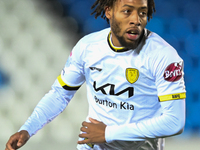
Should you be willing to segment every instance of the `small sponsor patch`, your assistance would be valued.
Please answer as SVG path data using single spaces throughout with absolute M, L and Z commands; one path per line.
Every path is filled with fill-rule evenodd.
M 103 70 L 100 68 L 92 67 L 88 67 L 92 70 L 96 70 L 100 72 Z
M 183 65 L 183 63 L 181 62 L 177 63 L 173 63 L 168 66 L 164 72 L 164 75 L 163 76 L 166 81 L 172 82 L 179 81 L 177 80 L 181 79 L 182 75 Z

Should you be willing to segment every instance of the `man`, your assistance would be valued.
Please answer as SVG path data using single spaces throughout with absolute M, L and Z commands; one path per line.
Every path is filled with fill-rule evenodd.
M 155 10 L 154 0 L 112 0 L 108 1 L 102 0 L 97 0 L 93 7 L 96 13 L 95 17 L 101 15 L 107 19 L 112 27 L 83 37 L 74 47 L 62 72 L 53 85 L 50 91 L 39 103 L 30 117 L 17 133 L 11 136 L 6 146 L 6 150 L 14 150 L 23 146 L 30 137 L 64 110 L 67 105 L 75 93 L 82 84 L 86 82 L 89 107 L 89 113 L 82 125 L 77 148 L 81 150 L 93 149 L 98 150 L 163 150 L 164 144 L 164 137 L 180 134 L 183 130 L 185 122 L 185 89 L 183 77 L 183 61 L 172 47 L 156 34 L 149 31 L 145 28 L 148 19 L 152 18 L 152 14 Z

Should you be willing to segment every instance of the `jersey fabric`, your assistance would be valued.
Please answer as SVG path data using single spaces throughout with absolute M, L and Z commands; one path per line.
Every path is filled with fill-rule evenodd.
M 82 38 L 73 49 L 64 68 L 52 87 L 52 89 L 40 102 L 30 117 L 20 130 L 26 129 L 31 136 L 65 109 L 68 103 L 81 85 L 86 81 L 88 104 L 89 102 L 89 112 L 86 121 L 89 122 L 88 117 L 101 121 L 107 125 L 105 133 L 106 143 L 98 144 L 88 144 L 78 145 L 77 148 L 81 150 L 87 149 L 108 150 L 162 150 L 164 145 L 164 141 L 163 137 L 170 136 L 178 133 L 183 128 L 185 119 L 184 110 L 185 89 L 183 75 L 183 61 L 176 52 L 177 51 L 155 33 L 149 31 L 144 28 L 144 35 L 138 47 L 134 50 L 121 47 L 116 47 L 112 44 L 110 27 L 101 31 L 90 34 Z M 174 124 L 176 120 L 180 120 L 180 124 Z M 174 128 L 178 128 L 174 133 L 170 130 Z M 41 121 L 37 121 L 39 115 Z

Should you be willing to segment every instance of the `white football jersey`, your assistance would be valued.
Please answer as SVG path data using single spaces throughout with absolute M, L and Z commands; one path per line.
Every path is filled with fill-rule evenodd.
M 161 115 L 160 102 L 163 101 L 185 98 L 185 88 L 183 78 L 183 61 L 172 47 L 156 34 L 145 29 L 144 37 L 140 44 L 136 50 L 129 50 L 122 47 L 114 47 L 111 40 L 110 28 L 98 32 L 88 35 L 79 41 L 72 51 L 64 69 L 58 79 L 62 86 L 66 88 L 66 90 L 77 88 L 86 81 L 88 102 L 89 102 L 89 112 L 88 116 L 104 123 L 109 126 L 116 125 L 120 125 L 132 123 L 148 119 L 157 116 Z M 109 143 L 99 145 L 95 145 L 97 149 L 134 149 L 140 145 L 141 147 L 150 146 L 148 149 L 149 150 L 152 145 L 152 149 L 156 149 L 157 145 L 158 139 L 152 139 L 141 142 L 124 142 L 116 141 Z M 79 150 L 87 149 L 87 145 L 78 145 Z
M 177 127 L 177 132 L 183 128 L 184 120 L 184 101 L 179 99 L 185 99 L 185 89 L 183 77 L 183 61 L 179 56 L 174 48 L 172 47 L 160 37 L 156 34 L 145 29 L 143 37 L 137 48 L 133 50 L 120 47 L 115 47 L 112 43 L 111 38 L 110 27 L 101 31 L 90 34 L 82 38 L 73 49 L 61 74 L 53 85 L 51 91 L 47 94 L 43 98 L 36 107 L 33 113 L 20 130 L 27 130 L 32 137 L 37 131 L 63 111 L 75 93 L 84 82 L 86 82 L 88 103 L 89 103 L 89 112 L 86 121 L 90 117 L 102 122 L 107 125 L 105 133 L 106 143 L 98 144 L 85 144 L 76 146 L 80 150 L 85 150 L 89 149 L 100 150 L 162 150 L 165 140 L 161 137 L 170 136 L 177 133 L 170 131 Z

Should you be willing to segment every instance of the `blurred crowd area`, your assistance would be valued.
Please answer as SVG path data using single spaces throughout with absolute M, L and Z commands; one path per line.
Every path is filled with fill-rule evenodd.
M 83 35 L 109 27 L 106 21 L 101 18 L 95 19 L 91 14 L 92 10 L 90 8 L 96 0 L 34 0 L 30 1 L 24 0 L 1 0 L 0 3 L 0 127 L 0 149 L 4 149 L 5 143 L 11 134 L 17 131 L 30 115 L 35 106 L 44 95 L 50 88 L 56 78 L 60 73 L 67 59 L 72 48 L 75 44 Z M 199 77 L 200 73 L 200 63 L 199 59 L 200 55 L 200 0 L 155 0 L 156 6 L 156 12 L 152 19 L 147 26 L 148 29 L 157 33 L 173 46 L 184 60 L 184 67 L 187 96 L 186 100 L 187 108 L 186 113 L 187 117 L 185 130 L 183 134 L 174 138 L 169 138 L 166 143 L 166 150 L 185 150 L 187 149 L 198 150 L 200 146 L 198 142 L 200 135 L 200 110 L 200 98 L 199 89 L 200 81 Z M 27 150 L 37 149 L 41 150 L 50 149 L 65 149 L 74 150 L 78 139 L 79 130 L 81 123 L 86 117 L 88 107 L 86 97 L 85 85 L 83 85 L 65 111 L 52 122 L 34 136 L 22 150 Z

